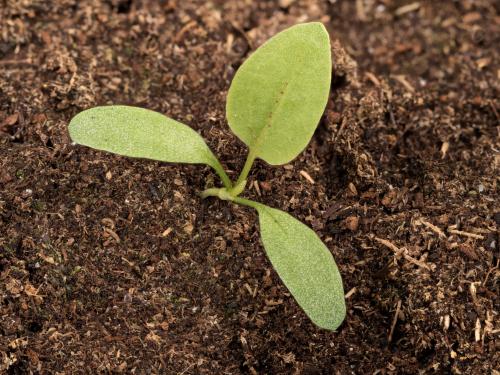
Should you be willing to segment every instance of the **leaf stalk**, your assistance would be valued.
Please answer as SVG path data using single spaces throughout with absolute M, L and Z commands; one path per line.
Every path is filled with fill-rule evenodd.
M 251 168 L 257 156 L 254 148 L 250 148 L 248 155 L 243 168 L 235 184 L 236 188 L 240 186 L 246 181 Z M 237 197 L 241 191 L 236 194 Z
M 212 167 L 216 172 L 220 178 L 225 188 L 229 190 L 233 188 L 232 182 L 231 180 L 220 163 L 215 157 L 214 160 Z

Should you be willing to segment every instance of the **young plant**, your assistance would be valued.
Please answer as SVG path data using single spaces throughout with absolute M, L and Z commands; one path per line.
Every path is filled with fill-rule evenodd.
M 256 209 L 258 213 L 262 241 L 267 255 L 278 274 L 298 303 L 312 321 L 321 328 L 335 330 L 343 321 L 346 310 L 341 277 L 332 255 L 313 230 L 283 211 L 240 197 L 245 188 L 249 171 L 257 157 L 272 165 L 280 165 L 290 162 L 307 146 L 323 113 L 329 96 L 331 76 L 331 56 L 329 36 L 322 23 L 307 23 L 294 26 L 274 36 L 252 54 L 238 70 L 229 89 L 226 106 L 227 118 L 230 128 L 249 148 L 248 157 L 240 174 L 235 183 L 231 181 L 218 160 L 197 132 L 185 125 L 156 112 L 140 108 L 125 106 L 106 106 L 93 108 L 82 112 L 73 118 L 69 126 L 69 132 L 73 141 L 79 144 L 125 156 L 150 159 L 166 162 L 205 164 L 213 168 L 222 181 L 223 187 L 208 188 L 199 194 L 203 199 L 212 196 Z

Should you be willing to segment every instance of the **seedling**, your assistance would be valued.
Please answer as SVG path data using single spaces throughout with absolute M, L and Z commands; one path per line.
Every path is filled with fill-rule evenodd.
M 334 330 L 342 323 L 346 311 L 341 277 L 332 255 L 314 231 L 287 213 L 239 196 L 245 188 L 249 171 L 257 157 L 272 165 L 280 165 L 290 162 L 307 146 L 323 113 L 329 96 L 331 76 L 331 53 L 328 33 L 321 23 L 307 23 L 294 26 L 274 36 L 252 54 L 238 70 L 229 89 L 226 106 L 227 118 L 230 128 L 249 148 L 248 157 L 237 180 L 233 183 L 218 160 L 198 133 L 189 127 L 163 115 L 146 109 L 127 106 L 110 106 L 96 107 L 82 112 L 73 118 L 69 126 L 69 132 L 73 141 L 79 144 L 125 156 L 150 159 L 173 163 L 205 164 L 213 168 L 222 181 L 223 187 L 214 187 L 200 192 L 201 198 L 214 197 L 256 209 L 258 213 L 262 241 L 267 255 L 278 274 L 298 303 L 313 322 L 321 328 Z

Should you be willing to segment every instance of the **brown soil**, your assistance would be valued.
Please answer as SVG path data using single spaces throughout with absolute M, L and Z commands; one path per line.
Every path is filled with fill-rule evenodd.
M 0 0 L 0 371 L 9 374 L 145 373 L 184 374 L 500 374 L 499 196 L 500 138 L 500 4 L 497 0 L 417 1 L 293 1 L 61 0 L 52 2 Z M 309 20 L 322 20 L 331 32 L 335 62 L 334 85 L 326 114 L 307 150 L 287 167 L 271 167 L 259 161 L 252 172 L 248 196 L 289 212 L 312 227 L 332 250 L 344 278 L 349 313 L 343 325 L 333 333 L 316 328 L 298 307 L 270 266 L 260 243 L 255 212 L 217 200 L 201 201 L 196 194 L 217 177 L 206 167 L 169 165 L 123 158 L 69 144 L 67 122 L 82 109 L 100 104 L 117 103 L 138 105 L 164 113 L 200 131 L 234 177 L 244 162 L 245 148 L 228 130 L 224 115 L 225 97 L 232 75 L 251 50 L 274 33 L 290 25 Z M 307 171 L 315 183 L 302 176 Z

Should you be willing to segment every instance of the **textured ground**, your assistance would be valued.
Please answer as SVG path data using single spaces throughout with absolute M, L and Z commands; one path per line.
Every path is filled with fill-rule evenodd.
M 499 174 L 500 158 L 500 5 L 496 0 L 426 1 L 367 0 L 321 1 L 291 0 L 269 1 L 14 1 L 0 0 L 0 371 L 9 374 L 147 373 L 220 374 L 500 374 Z M 313 228 L 334 254 L 344 279 L 349 315 L 336 333 L 325 332 L 312 325 L 279 281 L 262 250 L 254 211 L 215 200 L 200 201 L 196 194 L 217 178 L 207 167 L 170 165 L 127 159 L 70 145 L 67 133 L 68 120 L 84 108 L 107 103 L 133 104 L 160 111 L 199 130 L 235 178 L 245 159 L 245 148 L 229 131 L 224 116 L 225 96 L 234 72 L 249 53 L 270 36 L 289 25 L 310 20 L 324 21 L 332 37 L 335 69 L 331 98 L 325 115 L 308 149 L 288 166 L 273 168 L 259 161 L 253 171 L 247 196 L 288 211 Z

